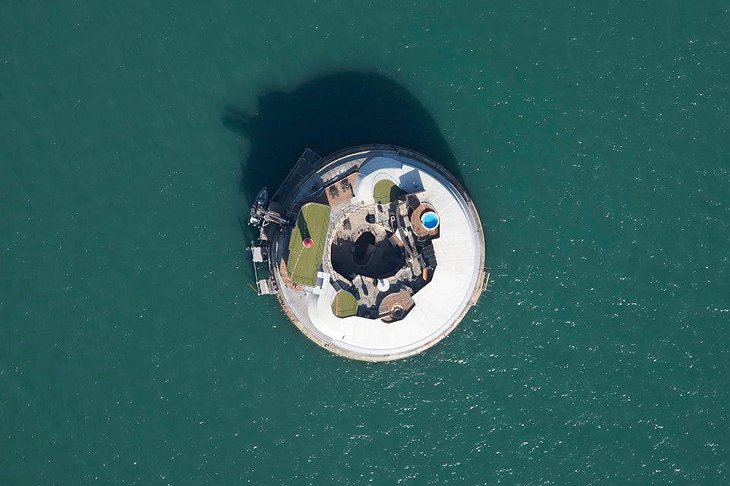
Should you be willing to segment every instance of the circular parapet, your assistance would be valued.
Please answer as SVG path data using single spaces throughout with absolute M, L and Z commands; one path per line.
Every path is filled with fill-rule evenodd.
M 434 237 L 439 234 L 438 223 L 438 216 L 437 219 L 437 224 L 429 229 L 424 223 L 423 217 L 428 214 L 435 214 L 433 206 L 428 203 L 421 203 L 413 212 L 410 219 L 413 230 L 415 235 L 422 238 L 427 236 Z
M 411 297 L 411 293 L 407 290 L 400 290 L 400 291 L 386 295 L 382 300 L 379 306 L 379 317 L 386 323 L 402 320 L 415 304 Z
M 436 344 L 453 330 L 477 301 L 484 281 L 485 245 L 482 227 L 475 207 L 459 182 L 442 167 L 421 154 L 394 146 L 365 146 L 346 150 L 323 159 L 321 165 L 296 181 L 283 203 L 288 220 L 297 222 L 293 228 L 283 227 L 271 244 L 270 255 L 276 255 L 272 267 L 284 311 L 305 335 L 331 352 L 350 358 L 367 361 L 387 361 L 414 355 Z M 314 247 L 322 246 L 321 261 L 305 264 L 299 246 L 290 243 L 310 233 L 317 234 Z M 281 271 L 296 269 L 294 278 Z

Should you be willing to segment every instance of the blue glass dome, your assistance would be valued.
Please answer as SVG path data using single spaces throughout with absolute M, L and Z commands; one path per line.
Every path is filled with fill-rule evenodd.
M 421 222 L 426 229 L 432 230 L 438 227 L 439 223 L 439 218 L 436 212 L 431 211 L 427 211 L 421 215 Z

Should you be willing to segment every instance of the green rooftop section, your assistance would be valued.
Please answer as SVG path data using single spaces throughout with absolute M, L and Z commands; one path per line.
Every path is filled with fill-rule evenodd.
M 355 315 L 357 311 L 357 302 L 354 296 L 349 292 L 341 289 L 335 296 L 332 303 L 332 310 L 335 315 L 340 318 L 350 317 Z
M 287 269 L 291 278 L 295 283 L 307 286 L 313 286 L 316 282 L 316 274 L 322 258 L 329 221 L 330 207 L 319 203 L 307 203 L 301 209 L 295 226 L 291 234 L 289 244 L 289 256 L 287 262 Z M 309 248 L 305 248 L 303 242 L 307 237 L 312 239 L 313 245 Z
M 396 200 L 401 192 L 401 190 L 399 186 L 393 182 L 387 179 L 383 179 L 376 183 L 373 190 L 373 196 L 377 204 L 386 204 Z

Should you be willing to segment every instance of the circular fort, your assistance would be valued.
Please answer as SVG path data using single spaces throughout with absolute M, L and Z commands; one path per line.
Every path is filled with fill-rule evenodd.
M 251 210 L 251 223 L 259 228 L 259 239 L 251 245 L 259 294 L 276 294 L 287 316 L 310 339 L 331 352 L 350 358 L 367 361 L 384 361 L 404 358 L 424 351 L 448 335 L 477 301 L 485 285 L 485 240 L 478 214 L 466 191 L 443 167 L 417 152 L 393 146 L 372 145 L 352 148 L 322 158 L 307 149 L 271 199 L 266 189 L 262 190 Z

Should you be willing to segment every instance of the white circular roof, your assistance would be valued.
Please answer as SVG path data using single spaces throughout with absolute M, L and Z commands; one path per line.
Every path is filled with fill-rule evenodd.
M 432 205 L 439 216 L 440 236 L 432 241 L 438 263 L 431 281 L 413 295 L 414 307 L 402 320 L 389 323 L 357 316 L 338 318 L 333 314 L 331 304 L 336 291 L 326 278 L 321 288 L 307 296 L 306 316 L 300 316 L 300 328 L 313 339 L 333 351 L 353 358 L 376 361 L 400 358 L 418 353 L 439 341 L 455 327 L 473 303 L 475 293 L 481 290 L 483 271 L 483 239 L 481 227 L 476 212 L 450 181 L 447 175 L 423 162 L 394 153 L 377 152 L 376 156 L 367 158 L 359 168 L 359 174 L 354 184 L 352 204 L 374 204 L 373 193 L 374 186 L 379 180 L 390 179 L 408 193 L 419 192 L 419 199 Z

